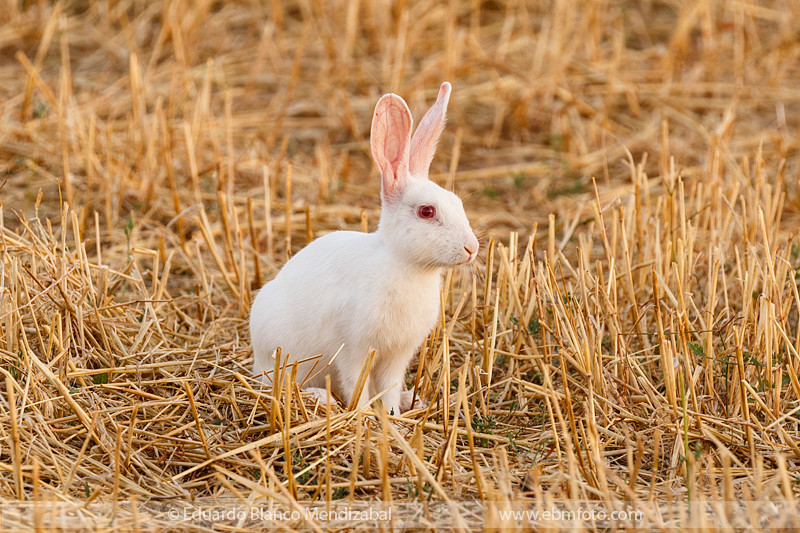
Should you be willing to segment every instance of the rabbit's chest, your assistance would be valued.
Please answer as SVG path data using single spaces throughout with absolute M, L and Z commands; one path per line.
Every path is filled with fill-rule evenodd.
M 379 299 L 381 303 L 374 309 L 375 313 L 365 321 L 369 326 L 365 332 L 369 339 L 371 346 L 388 351 L 397 351 L 414 350 L 419 346 L 434 326 L 439 315 L 440 304 L 439 299 L 439 276 L 434 279 L 411 286 L 389 287 Z

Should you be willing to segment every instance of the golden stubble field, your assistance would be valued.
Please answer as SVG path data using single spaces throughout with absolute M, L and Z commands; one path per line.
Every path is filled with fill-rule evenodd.
M 0 490 L 5 525 L 47 525 L 47 510 L 63 502 L 113 505 L 119 527 L 137 526 L 137 508 L 164 502 L 308 502 L 314 500 L 449 501 L 585 501 L 660 504 L 676 501 L 791 501 L 797 496 L 800 467 L 799 241 L 800 5 L 792 0 L 754 1 L 603 0 L 214 2 L 209 0 L 31 1 L 3 0 L 0 4 L 0 184 Z M 369 154 L 369 126 L 375 102 L 385 92 L 399 93 L 419 118 L 446 79 L 454 86 L 445 130 L 430 177 L 459 194 L 483 244 L 476 266 L 448 273 L 442 286 L 446 312 L 409 371 L 408 382 L 431 404 L 386 424 L 362 411 L 320 406 L 293 387 L 272 391 L 253 382 L 246 317 L 255 291 L 310 239 L 339 228 L 374 230 L 380 213 L 378 173 Z M 34 513 L 11 515 L 16 500 L 34 501 Z M 278 527 L 323 527 L 303 521 Z M 158 528 L 180 527 L 161 517 Z M 490 514 L 487 528 L 502 525 Z

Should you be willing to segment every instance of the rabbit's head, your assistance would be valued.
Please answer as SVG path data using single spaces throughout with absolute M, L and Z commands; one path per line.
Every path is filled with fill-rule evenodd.
M 429 166 L 433 158 L 438 140 L 444 125 L 445 114 L 451 91 L 451 85 L 446 82 L 441 85 L 437 101 L 424 116 L 412 138 L 412 116 L 404 100 L 395 94 L 384 95 L 376 105 L 371 128 L 371 148 L 373 156 L 381 172 L 382 185 L 381 190 L 382 209 L 379 231 L 386 245 L 401 258 L 415 264 L 426 267 L 449 267 L 473 261 L 478 253 L 479 243 L 470 226 L 461 201 L 455 194 L 442 188 L 428 179 Z

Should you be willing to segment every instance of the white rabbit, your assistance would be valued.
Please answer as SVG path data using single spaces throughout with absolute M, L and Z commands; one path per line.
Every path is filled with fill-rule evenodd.
M 412 117 L 404 100 L 395 94 L 384 95 L 376 105 L 371 128 L 371 151 L 381 173 L 382 213 L 375 233 L 336 231 L 317 239 L 291 258 L 273 280 L 259 292 L 252 306 L 250 325 L 254 357 L 254 375 L 271 384 L 275 349 L 280 347 L 290 370 L 292 362 L 299 361 L 296 381 L 310 388 L 325 388 L 325 375 L 330 373 L 332 393 L 349 404 L 358 376 L 371 348 L 378 351 L 357 406 L 361 407 L 386 388 L 382 400 L 389 413 L 399 414 L 411 408 L 411 391 L 404 391 L 404 377 L 411 359 L 440 316 L 440 286 L 442 269 L 474 261 L 480 245 L 471 228 L 459 197 L 428 180 L 428 172 L 443 125 L 452 86 L 445 82 L 441 87 L 436 102 L 424 116 L 412 138 Z

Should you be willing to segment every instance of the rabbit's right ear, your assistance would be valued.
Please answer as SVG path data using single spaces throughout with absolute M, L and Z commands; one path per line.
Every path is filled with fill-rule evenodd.
M 371 149 L 373 157 L 381 172 L 382 180 L 381 196 L 384 201 L 392 202 L 398 200 L 401 193 L 407 182 L 409 170 L 409 153 L 411 140 L 412 120 L 411 114 L 404 100 L 395 94 L 387 94 L 380 99 L 376 106 L 371 127 Z
M 417 177 L 428 177 L 429 168 L 435 153 L 436 146 L 444 126 L 446 112 L 451 92 L 451 84 L 445 81 L 441 86 L 436 102 L 422 118 L 412 139 L 410 149 L 410 173 Z

